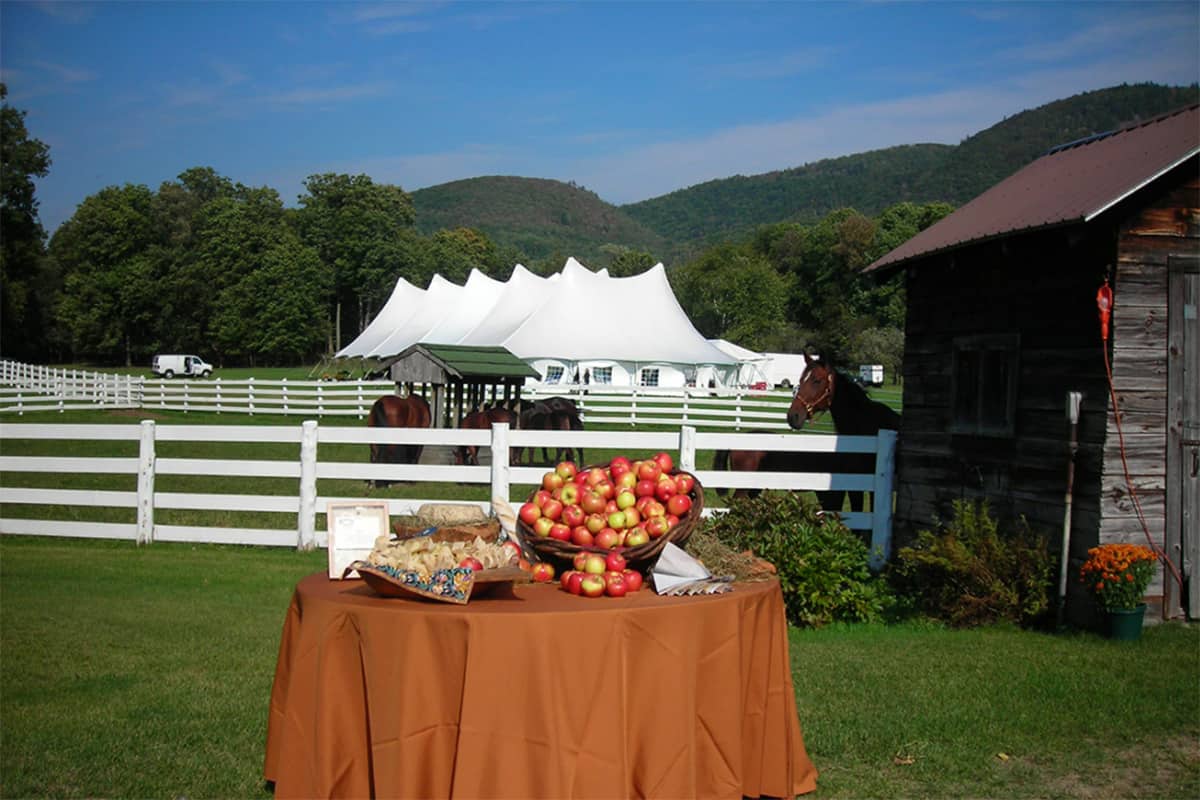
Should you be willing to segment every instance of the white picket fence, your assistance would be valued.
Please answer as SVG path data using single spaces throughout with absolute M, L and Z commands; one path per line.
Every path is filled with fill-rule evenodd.
M 123 523 L 18 518 L 0 514 L 0 534 L 132 539 L 140 543 L 163 541 L 309 547 L 326 546 L 326 537 L 316 524 L 329 503 L 359 501 L 363 498 L 318 495 L 317 480 L 336 479 L 437 482 L 490 485 L 490 496 L 517 505 L 526 498 L 511 496 L 511 486 L 539 483 L 546 467 L 509 466 L 509 448 L 532 447 L 614 448 L 637 454 L 665 450 L 678 452 L 679 468 L 695 473 L 707 493 L 719 488 L 758 488 L 796 490 L 841 489 L 871 493 L 873 511 L 842 515 L 849 528 L 870 531 L 874 563 L 879 566 L 890 554 L 893 469 L 896 433 L 883 430 L 878 437 L 702 432 L 687 424 L 672 432 L 548 431 L 509 430 L 506 424 L 487 430 L 410 429 L 322 426 L 310 419 L 297 426 L 186 425 L 160 424 L 147 420 L 137 424 L 92 425 L 0 424 L 0 440 L 119 441 L 139 442 L 137 457 L 0 456 L 0 504 L 137 509 L 135 522 Z M 695 469 L 697 450 L 736 449 L 875 454 L 875 468 L 871 474 L 755 473 Z M 321 444 L 353 444 L 365 447 L 372 443 L 491 447 L 491 466 L 401 465 L 322 460 L 319 455 Z M 296 491 L 283 495 L 163 492 L 155 490 L 156 477 L 165 475 L 284 478 L 296 481 Z M 158 442 L 195 442 L 285 443 L 297 446 L 295 458 L 271 460 L 159 457 Z M 295 516 L 295 525 L 284 528 L 239 528 L 158 524 L 154 513 L 160 509 L 278 512 Z M 18 487 L 9 484 L 8 476 L 20 473 L 49 473 L 57 475 L 106 474 L 136 476 L 136 491 Z M 410 514 L 426 503 L 446 501 L 389 498 L 389 514 Z
M 26 413 L 94 408 L 136 408 L 154 410 L 319 417 L 346 416 L 365 418 L 377 397 L 395 392 L 391 381 L 302 381 L 250 379 L 228 380 L 217 378 L 201 380 L 145 378 L 0 361 L 0 412 Z M 529 387 L 522 395 L 531 399 L 560 396 L 574 399 L 586 423 L 606 423 L 638 425 L 689 425 L 700 428 L 743 430 L 787 430 L 785 414 L 792 397 L 787 392 L 740 389 L 680 387 L 676 388 L 589 386 L 574 384 L 540 384 Z

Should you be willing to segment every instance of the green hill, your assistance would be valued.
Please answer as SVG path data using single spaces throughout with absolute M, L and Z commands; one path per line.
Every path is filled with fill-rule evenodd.
M 532 261 L 556 258 L 558 268 L 565 256 L 574 256 L 593 268 L 605 267 L 621 249 L 647 251 L 657 256 L 669 249 L 663 238 L 632 219 L 621 209 L 600 199 L 595 193 L 571 184 L 545 179 L 499 176 L 487 176 L 442 184 L 412 192 L 418 230 L 427 235 L 441 228 L 469 227 L 481 230 L 498 243 L 516 247 Z
M 457 181 L 412 192 L 418 227 L 424 233 L 461 226 L 480 229 L 499 244 L 516 247 L 531 260 L 558 260 L 573 254 L 594 268 L 606 266 L 621 249 L 642 250 L 672 264 L 708 244 L 740 237 L 760 225 L 784 221 L 815 222 L 836 208 L 852 207 L 871 216 L 896 203 L 944 201 L 959 206 L 1056 146 L 1199 101 L 1200 88 L 1136 84 L 1088 92 L 1016 114 L 954 145 L 924 144 L 898 146 L 832 159 L 753 176 L 738 176 L 710 181 L 641 202 L 615 207 L 584 188 L 551 180 L 492 176 Z

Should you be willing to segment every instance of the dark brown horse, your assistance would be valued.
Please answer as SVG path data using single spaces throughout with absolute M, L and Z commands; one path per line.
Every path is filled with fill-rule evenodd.
M 527 430 L 566 431 L 583 431 L 583 425 L 578 407 L 572 399 L 556 396 L 537 401 L 521 400 L 520 411 L 520 428 Z M 571 448 L 557 448 L 555 455 L 555 462 L 574 459 L 582 466 L 585 456 L 582 448 L 578 448 L 577 452 Z M 548 448 L 542 447 L 542 462 L 549 462 Z M 529 448 L 528 457 L 531 464 L 534 457 L 533 448 Z
M 515 428 L 518 422 L 517 415 L 508 409 L 501 406 L 496 406 L 481 410 L 475 410 L 464 416 L 460 423 L 460 429 L 490 429 L 494 423 L 507 423 L 511 428 Z M 472 445 L 465 445 L 455 449 L 455 460 L 456 464 L 478 465 L 478 446 Z M 510 464 L 517 463 L 517 451 L 510 448 Z
M 369 427 L 388 427 L 429 428 L 431 423 L 430 407 L 424 398 L 416 395 L 405 397 L 387 395 L 376 400 L 372 407 L 368 420 Z M 423 449 L 423 444 L 385 444 L 371 443 L 371 463 L 415 464 L 419 462 Z M 375 481 L 376 486 L 386 486 L 390 482 L 382 481 Z
M 824 361 L 805 355 L 806 368 L 799 380 L 787 417 L 790 427 L 799 430 L 819 412 L 830 411 L 835 432 L 842 435 L 876 436 L 880 429 L 898 430 L 901 418 L 897 412 L 880 402 L 871 400 L 861 386 Z M 713 469 L 743 471 L 762 471 L 870 474 L 874 469 L 875 455 L 851 453 L 815 453 L 772 451 L 717 451 Z M 816 493 L 820 505 L 826 510 L 841 511 L 848 493 L 853 511 L 863 511 L 865 494 L 861 491 L 825 490 Z M 757 496 L 758 490 L 739 490 L 735 495 Z

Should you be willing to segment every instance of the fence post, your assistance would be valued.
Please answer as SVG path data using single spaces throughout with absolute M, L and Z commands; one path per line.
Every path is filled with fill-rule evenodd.
M 511 458 L 508 439 L 509 431 L 509 423 L 493 423 L 491 430 L 491 498 L 494 504 L 498 500 L 509 504 L 510 482 L 510 464 Z
M 139 464 L 137 488 L 137 545 L 152 543 L 154 536 L 154 500 L 156 455 L 155 450 L 155 422 L 151 420 L 143 420 L 140 424 L 139 451 Z
M 681 425 L 680 430 L 679 459 L 678 467 L 682 471 L 694 473 L 696 468 L 696 429 L 688 425 Z
M 877 445 L 874 484 L 872 499 L 872 538 L 870 556 L 870 567 L 877 571 L 881 569 L 890 557 L 892 533 L 892 501 L 895 452 L 898 435 L 896 431 L 881 429 L 877 435 Z
M 297 550 L 313 550 L 316 542 L 315 531 L 316 503 L 317 490 L 316 479 L 318 424 L 314 419 L 302 422 L 302 434 L 300 452 L 300 468 L 298 530 Z
M 247 384 L 247 388 L 249 411 L 250 415 L 254 415 L 254 378 L 250 377 Z

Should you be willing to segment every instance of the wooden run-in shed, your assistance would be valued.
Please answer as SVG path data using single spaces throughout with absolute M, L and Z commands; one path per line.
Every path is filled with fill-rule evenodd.
M 430 404 L 434 427 L 457 427 L 464 414 L 479 406 L 499 404 L 516 411 L 521 389 L 527 377 L 539 378 L 537 372 L 505 348 L 496 346 L 480 347 L 418 343 L 411 346 L 386 363 L 390 377 L 396 383 L 399 394 L 423 394 Z
M 1108 542 L 1152 543 L 1168 557 L 1146 597 L 1165 617 L 1200 616 L 1200 347 L 1197 318 L 1200 287 L 1200 106 L 1193 107 L 1054 149 L 868 267 L 874 273 L 906 272 L 907 309 L 902 424 L 898 441 L 895 526 L 898 544 L 949 516 L 951 500 L 985 498 L 1003 521 L 1023 516 L 1057 545 L 1069 529 L 1068 615 L 1085 624 L 1092 614 L 1075 577 L 1089 547 Z M 1112 293 L 1110 337 L 1102 340 L 1097 292 L 1108 283 Z M 1072 429 L 1067 409 L 1070 392 L 1081 393 L 1072 485 Z

